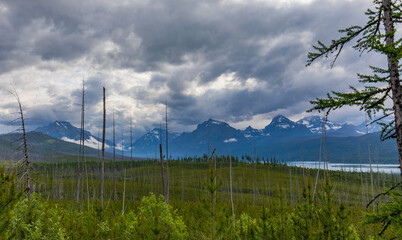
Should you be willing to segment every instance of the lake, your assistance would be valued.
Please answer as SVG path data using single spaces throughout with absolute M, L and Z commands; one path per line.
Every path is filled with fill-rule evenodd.
M 354 172 L 358 172 L 362 171 L 365 172 L 369 172 L 370 170 L 370 165 L 368 164 L 343 163 L 342 163 L 328 163 L 328 169 L 330 170 L 343 171 Z M 374 172 L 378 172 L 392 174 L 400 174 L 400 169 L 398 168 L 399 164 L 372 164 L 372 171 Z M 287 165 L 291 166 L 295 166 L 308 168 L 312 168 L 316 169 L 319 168 L 319 162 L 308 162 L 296 161 L 294 162 L 287 162 Z M 320 168 L 323 169 L 324 167 L 323 162 L 321 162 Z

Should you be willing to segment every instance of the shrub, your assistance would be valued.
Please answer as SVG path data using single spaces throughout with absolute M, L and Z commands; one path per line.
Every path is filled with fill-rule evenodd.
M 188 235 L 186 227 L 182 219 L 172 207 L 165 202 L 162 195 L 157 199 L 153 193 L 148 197 L 143 197 L 137 215 L 131 210 L 127 215 L 125 221 L 125 230 L 122 237 L 126 239 L 187 239 Z
M 10 238 L 13 237 L 17 239 L 46 239 L 51 240 L 53 239 L 58 240 L 65 239 L 65 231 L 60 223 L 61 219 L 57 205 L 52 208 L 47 204 L 41 202 L 37 194 L 32 194 L 28 204 L 28 199 L 25 199 L 17 203 L 11 213 L 10 223 L 7 228 L 6 232 Z

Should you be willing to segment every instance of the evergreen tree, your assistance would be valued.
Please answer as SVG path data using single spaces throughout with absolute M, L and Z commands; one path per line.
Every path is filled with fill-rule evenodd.
M 366 213 L 366 218 L 364 222 L 366 224 L 381 224 L 381 230 L 378 235 L 383 236 L 386 230 L 389 229 L 389 237 L 395 239 L 401 236 L 402 230 L 402 193 L 393 190 L 388 192 L 389 194 L 392 200 L 392 201 L 379 207 L 379 211 L 374 213 Z
M 21 192 L 17 192 L 16 188 L 15 179 L 15 175 L 14 173 L 11 175 L 7 173 L 3 167 L 0 170 L 0 238 L 6 238 L 5 231 L 10 224 L 11 218 L 11 212 L 14 208 L 14 207 L 18 202 L 21 198 L 22 194 Z
M 158 199 L 153 193 L 148 197 L 142 198 L 137 214 L 132 211 L 128 213 L 122 236 L 123 239 L 188 239 L 188 234 L 186 226 L 182 219 L 170 205 L 166 203 L 163 196 L 161 194 Z
M 326 110 L 328 114 L 332 110 L 347 106 L 360 106 L 360 109 L 366 111 L 372 119 L 375 113 L 380 113 L 383 117 L 375 118 L 372 122 L 377 122 L 387 116 L 394 115 L 394 120 L 386 124 L 382 122 L 382 140 L 390 138 L 396 138 L 399 154 L 399 162 L 402 167 L 402 89 L 399 76 L 399 61 L 402 55 L 401 38 L 395 40 L 397 28 L 394 26 L 402 21 L 402 5 L 401 1 L 395 0 L 374 0 L 373 3 L 375 10 L 368 9 L 365 13 L 368 18 L 367 23 L 363 26 L 359 26 L 355 25 L 338 31 L 344 35 L 337 40 L 332 40 L 331 44 L 326 45 L 320 41 L 314 46 L 315 52 L 309 52 L 308 57 L 307 66 L 311 64 L 316 60 L 322 57 L 327 57 L 332 54 L 335 55 L 330 67 L 332 67 L 343 48 L 346 44 L 355 41 L 353 48 L 361 53 L 373 51 L 387 56 L 387 69 L 370 66 L 373 72 L 371 75 L 358 74 L 359 82 L 365 84 L 364 89 L 360 89 L 350 86 L 351 91 L 346 93 L 333 91 L 327 94 L 327 98 L 318 98 L 310 102 L 314 105 L 309 111 L 316 110 L 321 111 Z M 393 106 L 388 108 L 385 103 L 387 99 L 391 99 Z M 384 25 L 384 30 L 380 27 Z M 401 178 L 402 176 L 402 168 L 401 169 Z

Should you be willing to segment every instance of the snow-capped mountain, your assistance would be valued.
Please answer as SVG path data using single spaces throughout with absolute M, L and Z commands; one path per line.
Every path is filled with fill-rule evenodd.
M 322 129 L 322 122 L 323 118 L 319 116 L 314 116 L 306 117 L 295 122 L 281 115 L 274 117 L 270 123 L 263 129 L 256 129 L 249 126 L 244 130 L 235 129 L 225 122 L 210 119 L 198 125 L 196 129 L 191 132 L 181 133 L 169 132 L 169 155 L 177 156 L 194 155 L 202 155 L 212 151 L 213 147 L 217 149 L 217 154 L 228 154 L 229 144 L 232 154 L 238 154 L 249 153 L 255 143 L 258 148 L 264 149 L 268 146 L 276 143 L 285 145 L 292 141 L 296 142 L 299 141 L 298 146 L 305 141 L 319 137 Z M 134 156 L 152 157 L 159 156 L 159 144 L 162 143 L 163 152 L 165 155 L 166 147 L 166 141 L 165 130 L 158 128 L 154 128 L 133 142 L 133 152 Z M 79 143 L 81 130 L 68 122 L 62 121 L 56 121 L 44 127 L 39 127 L 35 131 L 69 142 L 75 143 Z M 365 134 L 365 125 L 338 124 L 327 120 L 326 127 L 327 137 L 353 137 Z M 89 131 L 85 131 L 85 145 L 97 149 L 101 144 L 101 140 L 94 136 Z M 124 151 L 127 153 L 131 148 L 131 141 L 124 141 Z M 113 144 L 111 141 L 106 140 L 106 147 L 107 151 L 111 151 Z M 122 148 L 122 142 L 118 140 L 116 146 L 118 153 Z M 372 132 L 377 129 L 373 127 L 368 132 Z
M 361 124 L 357 126 L 359 131 L 364 134 L 368 131 L 370 133 L 376 132 L 380 132 L 382 127 L 382 126 L 376 123 L 369 124 L 367 127 L 367 131 L 366 128 L 366 123 L 364 122 L 362 123 Z M 387 121 L 383 121 L 384 123 L 388 123 Z
M 159 153 L 159 144 L 162 144 L 163 148 L 165 148 L 166 142 L 166 133 L 164 129 L 156 128 L 145 134 L 135 141 L 133 145 L 134 151 L 134 152 L 141 153 L 148 155 L 153 155 L 156 149 L 157 153 L 158 155 Z M 180 134 L 172 132 L 168 132 L 168 138 L 169 142 L 174 140 Z
M 300 123 L 294 122 L 287 118 L 281 115 L 277 115 L 279 116 L 274 117 L 269 125 L 268 125 L 263 129 L 263 133 L 267 136 L 276 137 L 286 137 L 303 136 L 310 135 L 312 134 L 310 130 L 304 125 Z
M 326 133 L 330 136 L 346 137 L 349 136 L 359 136 L 365 134 L 366 132 L 364 123 L 358 126 L 357 126 L 350 124 L 338 124 L 327 120 L 325 125 L 326 129 Z M 304 125 L 314 134 L 321 134 L 322 130 L 322 126 L 324 119 L 323 117 L 319 116 L 310 116 L 302 119 L 296 122 Z M 374 128 L 371 128 L 372 131 L 368 131 L 371 133 L 371 132 L 375 132 L 378 131 Z
M 253 128 L 250 126 L 249 126 L 244 130 L 242 132 L 245 138 L 261 137 L 263 133 L 263 131 L 262 130 Z
M 74 126 L 70 123 L 65 121 L 56 121 L 46 126 L 37 128 L 33 131 L 42 133 L 61 140 L 74 143 L 79 144 L 80 142 L 81 129 Z M 85 145 L 96 149 L 100 146 L 102 141 L 96 137 L 92 135 L 89 131 L 84 130 L 84 137 Z M 112 144 L 108 141 L 105 141 L 105 148 L 109 148 Z
M 323 117 L 319 116 L 310 116 L 302 118 L 298 121 L 297 122 L 297 123 L 305 125 L 313 134 L 318 134 L 322 132 L 322 126 L 324 119 Z M 342 125 L 337 124 L 327 120 L 325 127 L 326 127 L 326 132 L 329 133 L 338 130 L 342 128 Z
M 34 131 L 42 133 L 59 139 L 63 138 L 63 137 L 74 140 L 80 140 L 81 129 L 74 126 L 70 123 L 65 121 L 56 121 L 54 122 L 49 124 L 48 126 L 40 127 L 34 130 Z M 87 140 L 91 135 L 92 134 L 88 131 L 84 131 L 84 139 Z
M 306 117 L 295 122 L 281 115 L 277 115 L 264 129 L 256 129 L 249 126 L 244 130 L 235 129 L 225 122 L 210 119 L 198 125 L 194 131 L 180 134 L 176 137 L 169 136 L 169 153 L 182 156 L 187 155 L 201 155 L 210 151 L 215 147 L 222 154 L 227 154 L 228 150 L 228 143 L 230 143 L 232 152 L 248 151 L 252 146 L 255 141 L 262 146 L 266 146 L 275 142 L 280 141 L 296 139 L 300 139 L 300 137 L 307 137 L 312 138 L 320 136 L 323 118 L 319 116 Z M 148 156 L 154 156 L 160 142 L 160 130 L 156 128 L 144 135 L 135 142 L 134 151 L 141 153 L 148 153 Z M 327 127 L 327 136 L 336 137 L 350 137 L 362 135 L 357 126 L 346 124 L 341 125 L 327 120 L 326 129 Z M 164 150 L 165 148 L 165 134 L 162 130 L 162 144 Z

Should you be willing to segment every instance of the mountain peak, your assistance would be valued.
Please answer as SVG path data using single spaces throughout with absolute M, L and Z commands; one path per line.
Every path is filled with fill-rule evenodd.
M 71 123 L 70 123 L 66 121 L 56 121 L 51 124 L 56 125 L 58 126 L 66 129 L 72 127 Z
M 323 117 L 316 115 L 312 116 L 307 116 L 298 121 L 299 122 L 305 120 L 303 121 L 316 122 L 321 122 L 323 121 Z
M 322 130 L 324 118 L 320 116 L 314 115 L 316 116 L 308 116 L 303 118 L 296 122 L 299 124 L 305 125 L 313 134 L 318 134 L 322 132 Z M 327 120 L 325 124 L 326 130 L 328 133 L 331 132 L 336 131 L 342 128 L 344 126 L 337 124 L 336 124 L 328 120 Z
M 293 122 L 284 116 L 282 115 L 278 115 L 276 116 L 272 119 L 271 124 L 272 122 L 276 123 L 277 121 L 277 123 L 286 122 Z
M 261 137 L 261 130 L 256 129 L 251 127 L 252 126 L 249 126 L 243 131 L 242 132 L 244 136 L 244 137 L 248 138 L 253 137 Z
M 229 125 L 225 122 L 218 121 L 210 118 L 206 121 L 202 123 L 197 126 L 197 129 L 204 128 L 208 128 L 225 127 L 229 127 Z
M 210 123 L 219 125 L 222 124 L 227 124 L 227 123 L 215 120 L 210 118 L 211 119 L 209 119 L 205 122 L 203 123 Z
M 307 127 L 302 124 L 294 122 L 287 118 L 282 115 L 276 115 L 272 120 L 270 124 L 264 128 L 263 132 L 270 135 L 271 136 L 283 137 L 296 136 L 303 136 L 311 134 Z
M 81 129 L 74 126 L 69 122 L 65 121 L 54 121 L 54 122 L 49 124 L 49 125 L 35 129 L 34 131 L 42 133 L 59 139 L 62 139 L 63 137 L 74 140 L 79 140 L 80 138 L 81 133 Z M 89 131 L 84 131 L 84 138 L 85 140 L 89 139 L 91 135 Z
M 245 130 L 246 131 L 251 131 L 256 130 L 249 125 Z

